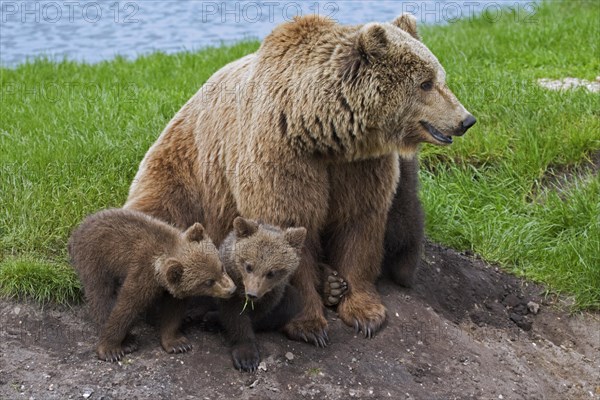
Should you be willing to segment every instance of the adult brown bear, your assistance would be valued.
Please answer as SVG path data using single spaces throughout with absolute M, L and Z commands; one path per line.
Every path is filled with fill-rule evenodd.
M 442 145 L 452 143 L 452 136 L 462 134 L 476 122 L 445 85 L 445 71 L 436 58 L 417 37 L 415 18 L 404 14 L 391 23 L 371 23 L 359 26 L 344 26 L 318 16 L 306 16 L 278 26 L 264 41 L 258 51 L 227 65 L 213 75 L 175 116 L 146 155 L 132 184 L 125 207 L 142 211 L 169 222 L 183 229 L 197 221 L 201 221 L 218 246 L 231 229 L 231 223 L 237 215 L 282 227 L 301 226 L 308 230 L 300 265 L 292 281 L 304 299 L 304 310 L 283 329 L 289 337 L 320 345 L 327 341 L 327 324 L 320 295 L 317 291 L 317 264 L 321 256 L 349 282 L 350 290 L 338 306 L 339 315 L 345 323 L 371 336 L 385 320 L 386 311 L 373 284 L 380 273 L 387 216 L 399 178 L 398 154 L 406 158 L 413 157 L 422 141 Z M 321 236 L 328 237 L 322 249 Z

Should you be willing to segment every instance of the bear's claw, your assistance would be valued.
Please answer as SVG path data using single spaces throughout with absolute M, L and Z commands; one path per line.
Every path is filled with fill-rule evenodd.
M 365 338 L 372 338 L 385 322 L 386 316 L 386 310 L 377 297 L 376 293 L 366 292 L 354 292 L 343 300 L 338 308 L 338 312 L 342 321 L 354 328 L 356 334 L 362 332 Z
M 234 346 L 232 350 L 232 357 L 235 368 L 242 371 L 249 372 L 255 372 L 257 369 L 260 362 L 260 354 L 257 347 L 255 343 L 242 343 Z
M 115 345 L 99 344 L 96 351 L 99 359 L 104 361 L 115 362 L 119 361 L 127 354 L 131 353 L 137 349 L 137 344 L 135 336 L 128 334 L 121 344 Z
M 312 320 L 306 319 L 297 319 L 288 323 L 283 329 L 288 338 L 299 341 L 302 340 L 308 343 L 310 343 L 318 347 L 325 347 L 328 343 L 329 339 L 326 331 L 327 327 L 327 321 L 322 317 L 320 316 Z
M 173 339 L 163 340 L 162 345 L 163 349 L 168 353 L 173 354 L 184 353 L 190 351 L 193 347 L 186 337 L 181 336 Z

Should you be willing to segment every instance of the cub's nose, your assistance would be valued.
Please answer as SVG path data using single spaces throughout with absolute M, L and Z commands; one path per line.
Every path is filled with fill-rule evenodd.
M 258 299 L 258 297 L 256 293 L 252 292 L 246 292 L 246 295 L 248 299 L 253 301 Z
M 461 122 L 461 128 L 464 133 L 476 123 L 476 119 L 474 116 L 470 115 L 467 118 Z
M 228 291 L 228 294 L 232 294 L 236 291 L 237 287 L 233 284 L 232 285 Z

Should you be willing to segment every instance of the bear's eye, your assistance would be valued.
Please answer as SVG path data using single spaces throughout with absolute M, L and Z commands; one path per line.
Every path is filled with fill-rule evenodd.
M 270 279 L 274 277 L 275 276 L 275 272 L 273 271 L 269 271 L 265 276 Z
M 430 80 L 423 82 L 420 86 L 422 90 L 426 91 L 430 91 L 433 87 L 433 82 Z
M 211 287 L 215 284 L 215 280 L 211 279 L 208 280 L 204 282 L 206 283 L 204 283 L 207 287 Z
M 253 268 L 253 266 L 249 263 L 245 263 L 245 268 L 248 273 L 252 272 Z

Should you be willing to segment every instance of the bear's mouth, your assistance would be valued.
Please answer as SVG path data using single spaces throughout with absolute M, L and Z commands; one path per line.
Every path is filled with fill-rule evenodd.
M 453 140 L 451 136 L 447 135 L 444 134 L 437 129 L 426 121 L 420 121 L 421 124 L 435 140 L 445 144 L 452 144 Z

